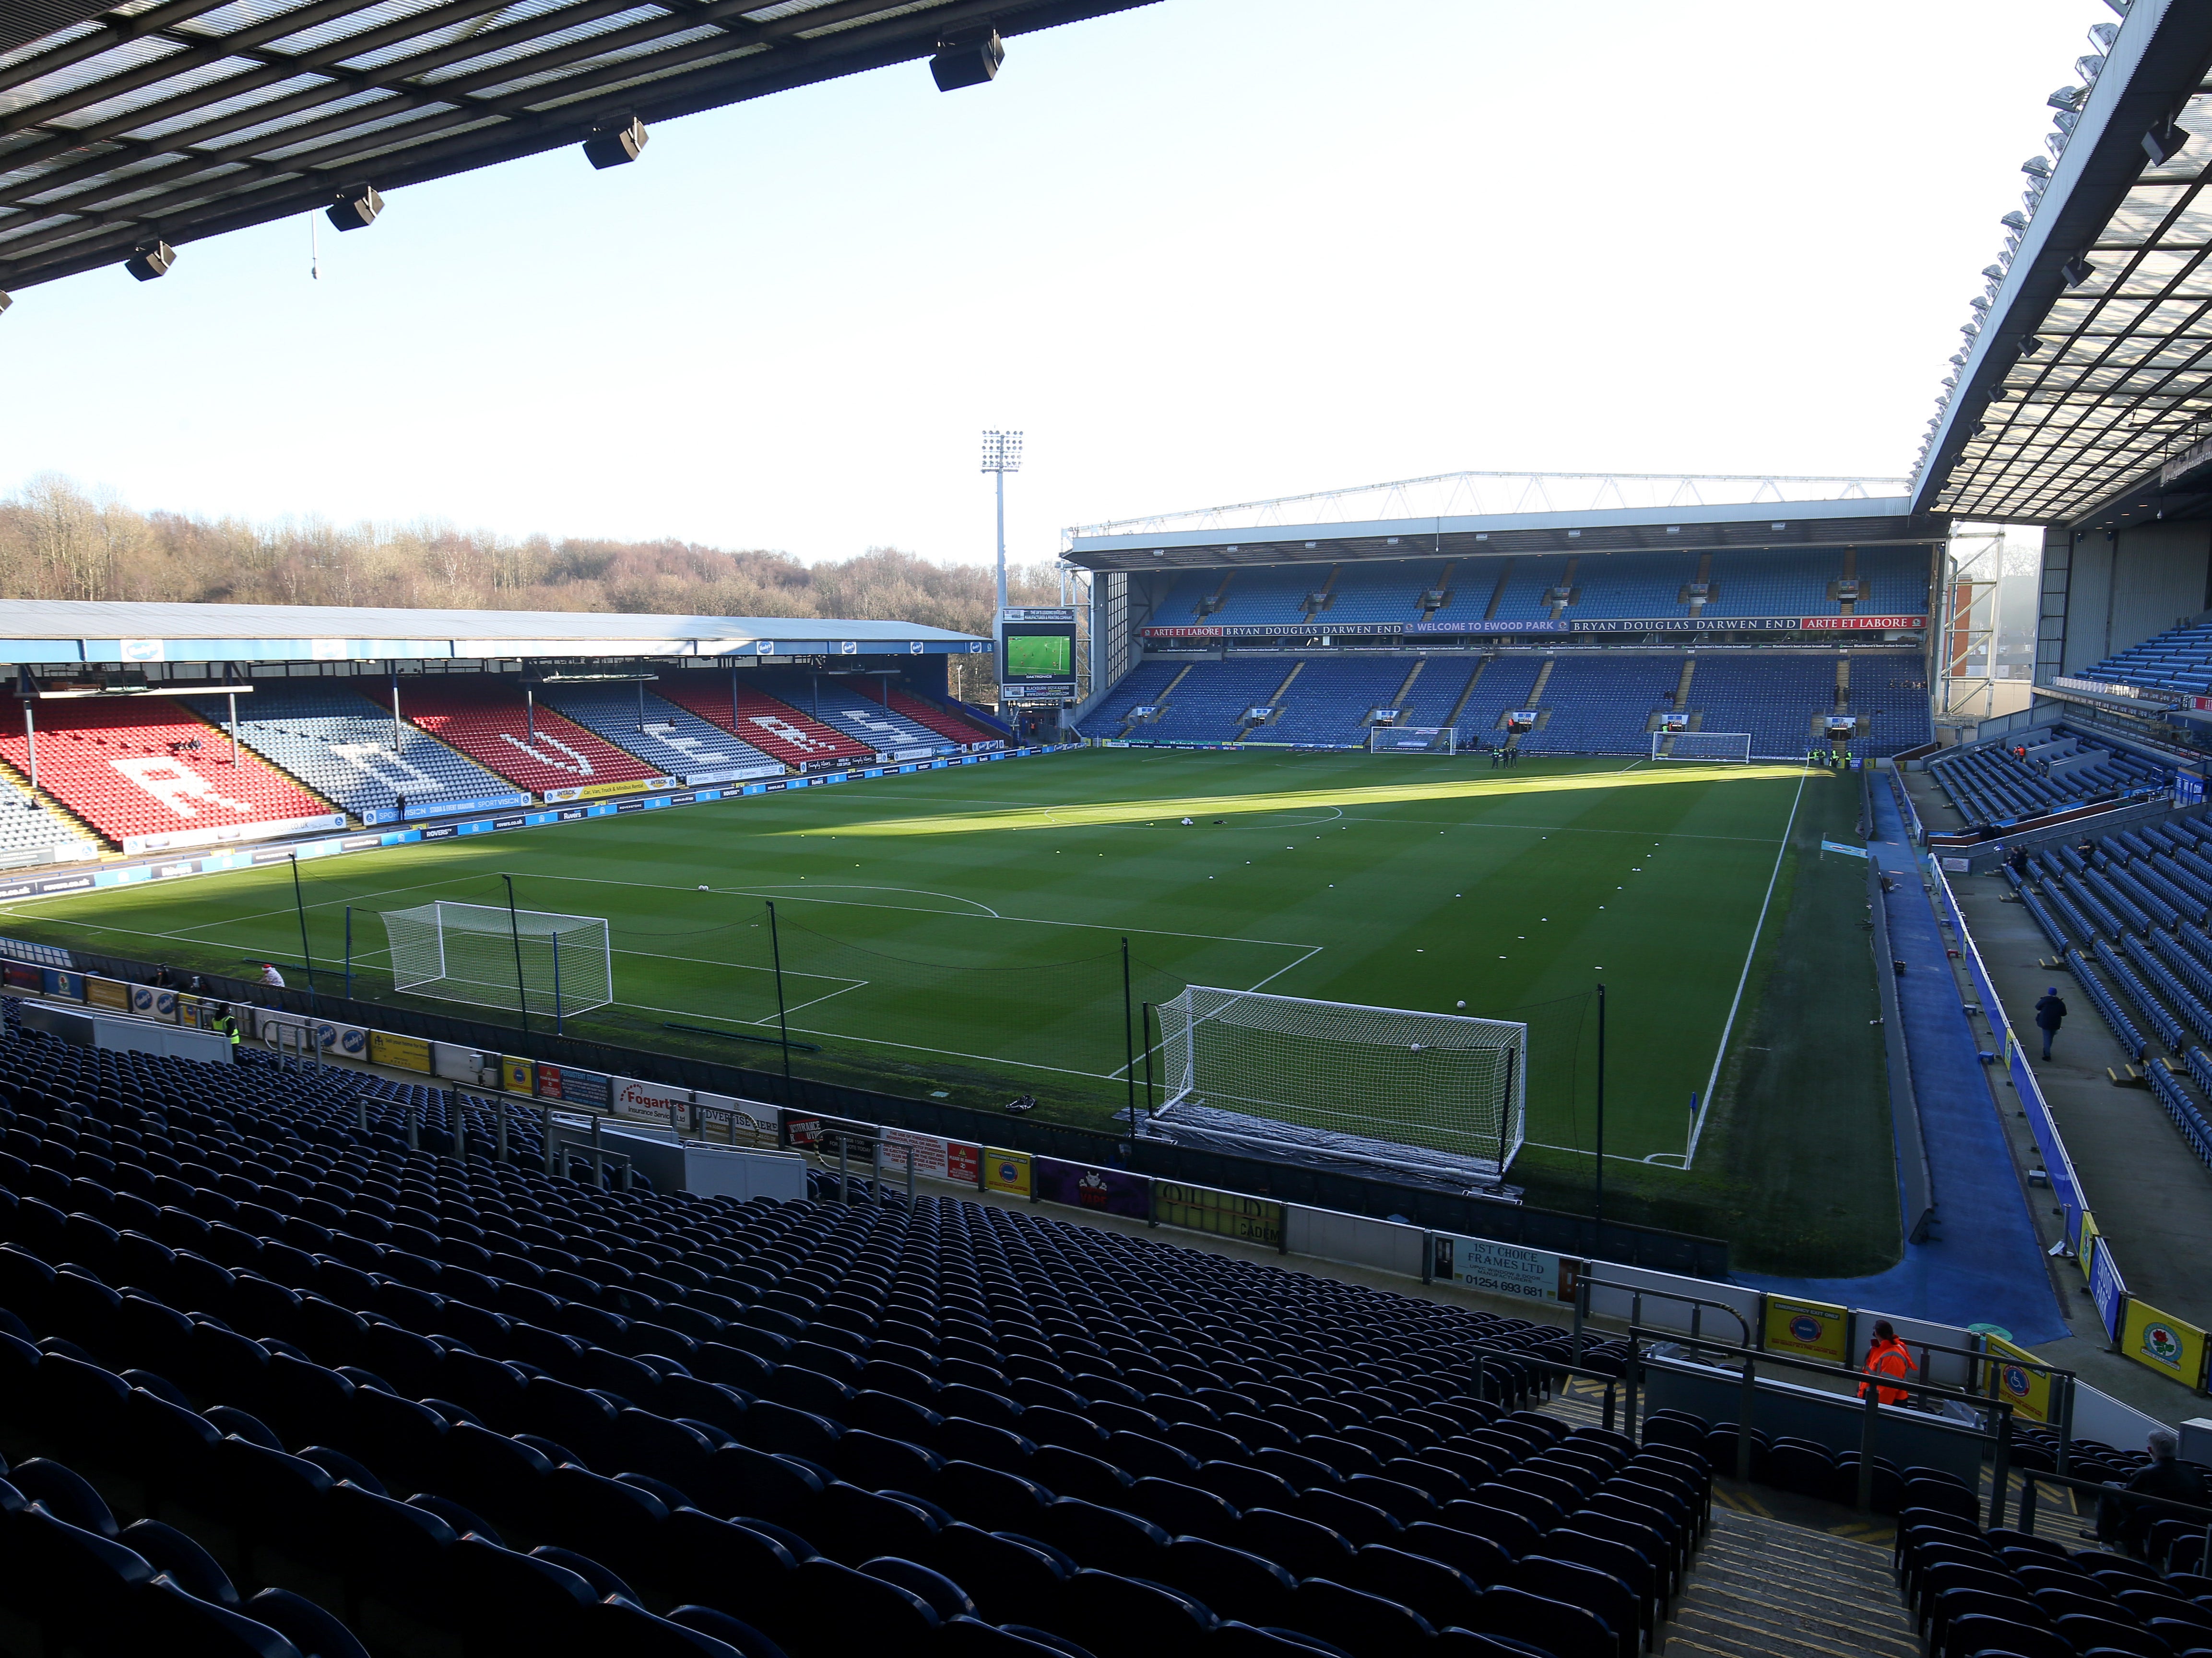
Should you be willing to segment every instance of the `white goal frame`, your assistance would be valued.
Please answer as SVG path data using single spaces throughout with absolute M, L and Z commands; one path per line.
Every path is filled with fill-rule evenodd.
M 1369 727 L 1368 750 L 1371 753 L 1419 753 L 1454 755 L 1457 753 L 1457 734 L 1455 726 L 1428 726 L 1378 724 Z M 1407 740 L 1416 738 L 1425 739 L 1418 743 Z
M 1509 1169 L 1524 1139 L 1528 1028 L 1524 1023 L 1192 985 L 1172 1000 L 1157 1005 L 1167 1098 L 1152 1114 L 1162 1122 L 1185 1116 L 1208 1133 L 1261 1146 L 1293 1143 L 1388 1165 L 1439 1167 L 1498 1178 Z
M 520 999 L 526 1011 L 563 1017 L 588 1011 L 612 1002 L 611 944 L 607 920 L 599 918 L 439 900 L 407 908 L 379 913 L 386 930 L 394 991 L 511 1011 Z
M 1750 764 L 1753 738 L 1750 733 L 1662 730 L 1652 732 L 1650 759 L 1656 762 L 1665 761 Z M 1671 752 L 1665 750 L 1669 742 L 1674 745 Z

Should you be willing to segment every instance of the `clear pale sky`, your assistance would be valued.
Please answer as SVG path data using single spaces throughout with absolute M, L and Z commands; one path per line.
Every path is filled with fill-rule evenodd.
M 149 509 L 446 522 L 513 534 L 664 536 L 833 558 L 890 544 L 945 562 L 990 556 L 990 484 L 975 471 L 981 428 L 1026 428 L 1027 469 L 1009 482 L 1009 556 L 1049 559 L 1065 525 L 1467 468 L 1902 474 L 2018 192 L 2090 25 L 2113 16 L 2098 0 L 1880 0 L 1747 7 L 1692 0 L 1164 0 L 1134 12 L 1013 39 L 995 85 L 940 95 L 918 63 L 658 125 L 641 163 L 598 174 L 573 150 L 394 192 L 374 228 L 322 240 L 322 280 L 310 282 L 305 219 L 185 246 L 167 278 L 141 286 L 115 268 L 23 291 L 0 323 L 0 490 L 52 468 Z

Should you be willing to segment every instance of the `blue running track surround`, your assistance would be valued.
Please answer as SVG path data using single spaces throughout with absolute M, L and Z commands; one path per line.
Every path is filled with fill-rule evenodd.
M 1870 790 L 1875 810 L 1874 856 L 1898 883 L 1885 902 L 1893 951 L 1908 968 L 1898 984 L 1911 1074 L 1932 1177 L 1938 1241 L 1907 1245 L 1902 1262 L 1883 1273 L 1851 1279 L 1786 1278 L 1737 1273 L 1739 1280 L 1755 1288 L 1960 1326 L 1989 1321 L 2009 1330 L 2016 1342 L 2033 1345 L 2070 1337 L 1978 1055 L 1978 1043 L 1963 1011 L 1944 944 L 1887 779 Z

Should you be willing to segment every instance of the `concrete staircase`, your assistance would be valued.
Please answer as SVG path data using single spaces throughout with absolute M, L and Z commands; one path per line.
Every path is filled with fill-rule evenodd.
M 1901 1603 L 1887 1548 L 1723 1507 L 1717 1491 L 1711 1527 L 1669 1618 L 1658 1627 L 1669 1658 L 1711 1654 L 1715 1658 L 1919 1658 L 1923 1646 Z

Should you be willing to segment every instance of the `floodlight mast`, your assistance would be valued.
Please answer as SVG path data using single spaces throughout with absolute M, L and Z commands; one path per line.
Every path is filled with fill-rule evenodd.
M 982 434 L 981 471 L 995 474 L 996 512 L 996 586 L 998 611 L 1003 612 L 1007 605 L 1004 519 L 1004 475 L 1019 470 L 1024 435 L 1021 431 L 987 431 Z

